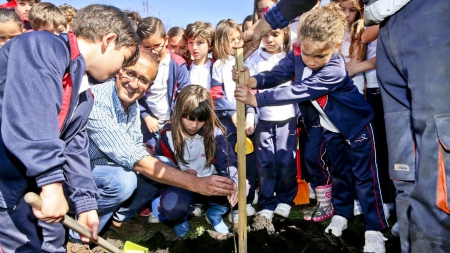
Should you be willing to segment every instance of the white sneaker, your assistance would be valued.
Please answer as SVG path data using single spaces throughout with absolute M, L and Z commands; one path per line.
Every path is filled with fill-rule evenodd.
M 247 204 L 246 207 L 247 216 L 252 216 L 256 214 L 256 210 L 255 209 L 252 205 L 253 204 Z
M 259 192 L 258 187 L 256 190 L 255 188 L 255 193 L 254 198 L 252 204 L 257 204 L 258 202 L 259 195 L 258 194 L 258 190 Z
M 233 212 L 229 212 L 228 217 L 229 222 L 232 223 L 233 223 L 233 220 L 236 225 L 237 224 L 239 219 L 238 210 L 233 210 Z M 256 210 L 255 209 L 251 204 L 247 204 L 246 206 L 247 216 L 252 216 L 256 214 Z
M 287 204 L 281 203 L 279 204 L 278 204 L 274 211 L 274 214 L 276 214 L 286 218 L 289 216 L 291 208 L 291 206 Z
M 161 223 L 161 221 L 155 216 L 153 212 L 151 212 L 148 217 L 148 223 L 152 224 Z
M 310 199 L 316 199 L 316 195 L 314 189 L 313 190 L 310 184 L 311 183 L 308 183 L 309 189 L 309 195 Z
M 354 207 L 353 214 L 354 216 L 361 215 L 363 212 L 361 208 L 361 206 L 359 200 L 356 200 L 355 198 L 354 203 Z
M 365 243 L 364 247 L 363 252 L 384 253 L 386 252 L 385 245 L 385 241 L 387 241 L 387 237 L 386 239 L 381 232 L 375 231 L 370 230 L 365 232 Z
M 383 207 L 386 220 L 388 220 L 392 211 L 394 211 L 395 207 L 394 209 L 394 204 L 392 203 L 386 203 L 382 205 L 384 206 Z
M 334 215 L 331 220 L 331 222 L 325 230 L 326 234 L 327 232 L 328 234 L 331 229 L 331 233 L 337 237 L 339 237 L 342 235 L 342 231 L 346 229 L 347 227 L 347 220 L 346 218 L 339 215 Z
M 272 221 L 273 215 L 274 213 L 275 212 L 267 209 L 264 209 L 260 211 L 256 214 L 259 215 L 264 216 L 266 218 L 271 221 Z
M 393 226 L 391 230 L 391 234 L 396 237 L 399 237 L 399 231 L 400 233 L 399 229 L 399 225 L 397 221 Z
M 194 209 L 191 213 L 190 215 L 197 217 L 203 216 L 201 215 L 204 213 L 203 209 L 203 205 L 194 205 L 194 207 L 193 205 Z
M 238 214 L 238 210 L 233 210 L 233 212 L 229 212 L 228 217 L 229 222 L 232 223 L 233 223 L 234 220 L 234 224 L 238 224 L 239 215 Z

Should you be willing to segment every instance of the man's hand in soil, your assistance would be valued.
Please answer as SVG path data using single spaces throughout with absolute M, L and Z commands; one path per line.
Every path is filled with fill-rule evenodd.
M 206 196 L 225 196 L 232 195 L 237 189 L 235 183 L 230 179 L 222 176 L 212 175 L 207 177 L 197 177 L 195 183 L 196 187 L 195 192 L 199 193 Z
M 42 206 L 40 210 L 33 208 L 33 212 L 36 217 L 41 220 L 50 223 L 59 222 L 67 212 L 69 208 L 62 189 L 62 183 L 54 183 L 43 186 L 40 195 L 42 202 Z
M 83 212 L 78 215 L 78 223 L 82 224 L 83 226 L 88 228 L 92 233 L 92 236 L 94 240 L 98 240 L 98 233 L 99 219 L 96 210 L 93 210 L 89 211 Z M 89 238 L 84 236 L 80 234 L 80 237 L 83 243 L 88 243 L 90 242 Z

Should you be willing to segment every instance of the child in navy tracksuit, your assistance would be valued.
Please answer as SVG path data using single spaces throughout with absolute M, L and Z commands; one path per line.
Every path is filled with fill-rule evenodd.
M 170 125 L 166 125 L 156 146 L 155 155 L 168 157 L 175 166 L 184 171 L 195 174 L 200 177 L 218 174 L 225 177 L 229 177 L 237 184 L 238 180 L 237 169 L 237 161 L 233 149 L 227 140 L 214 113 L 212 102 L 209 92 L 204 88 L 198 85 L 189 85 L 180 92 L 173 114 L 170 121 Z M 172 186 L 168 186 L 162 191 L 157 208 L 153 208 L 154 215 L 162 221 L 170 221 L 175 224 L 174 229 L 177 236 L 183 236 L 188 232 L 190 227 L 187 217 L 194 207 L 191 206 L 193 198 L 196 194 L 187 190 Z M 208 197 L 209 207 L 206 213 L 206 218 L 216 231 L 222 233 L 228 233 L 228 228 L 222 220 L 222 215 L 228 211 L 228 200 L 224 197 Z M 228 196 L 229 202 L 234 206 L 237 201 L 237 192 L 231 196 Z
M 237 122 L 236 105 L 236 99 L 232 96 L 236 85 L 231 73 L 232 67 L 235 63 L 234 50 L 232 46 L 240 40 L 241 31 L 236 23 L 232 19 L 221 20 L 216 27 L 214 38 L 213 55 L 216 60 L 213 65 L 212 77 L 210 90 L 214 103 L 214 108 L 217 116 L 222 124 L 225 128 L 227 138 L 234 150 L 237 140 L 237 130 L 236 126 Z M 256 154 L 253 152 L 246 156 L 246 176 L 252 186 L 256 186 Z M 252 205 L 255 196 L 255 187 L 252 187 L 247 199 L 247 215 L 252 217 L 256 212 Z M 229 216 L 230 222 L 238 223 L 237 207 L 233 218 Z
M 166 121 L 170 118 L 177 95 L 181 90 L 189 84 L 189 73 L 187 69 L 185 60 L 181 56 L 177 55 L 166 49 L 168 41 L 166 34 L 164 25 L 161 20 L 155 17 L 147 17 L 138 23 L 136 32 L 141 40 L 141 45 L 144 50 L 149 50 L 157 57 L 159 64 L 158 69 L 158 73 L 153 85 L 139 101 L 141 108 L 141 128 L 143 135 L 143 141 L 151 147 L 154 147 L 158 138 L 158 132 Z
M 257 159 L 257 167 L 259 183 L 259 191 L 258 206 L 261 211 L 257 214 L 263 215 L 271 221 L 274 213 L 284 217 L 288 217 L 295 196 L 297 191 L 296 174 L 296 151 L 297 140 L 296 135 L 298 108 L 296 104 L 287 104 L 289 105 L 264 107 L 258 110 L 259 120 L 256 126 L 251 121 L 246 124 L 247 133 L 252 132 L 254 127 L 255 150 Z M 251 75 L 270 70 L 289 52 L 290 40 L 288 28 L 274 30 L 262 38 L 262 46 L 253 56 L 249 58 L 245 64 L 249 69 Z M 289 80 L 277 87 L 281 87 L 291 85 Z
M 54 223 L 61 219 L 68 209 L 68 203 L 76 214 L 79 222 L 89 227 L 95 238 L 98 230 L 97 202 L 98 192 L 95 183 L 91 177 L 86 124 L 94 99 L 89 89 L 91 82 L 88 76 L 104 82 L 113 76 L 123 64 L 131 63 L 138 55 L 138 40 L 125 14 L 115 7 L 102 5 L 90 5 L 80 10 L 74 22 L 74 32 L 59 36 L 43 31 L 24 34 L 10 40 L 0 48 L 0 123 L 1 127 L 0 144 L 0 251 L 9 252 L 67 252 L 63 247 L 65 236 L 61 223 Z M 42 209 L 32 209 L 24 200 L 25 191 L 39 192 L 42 199 Z M 92 24 L 104 23 L 106 19 L 114 20 L 99 27 Z M 92 54 L 87 48 L 95 49 L 100 54 Z M 37 225 L 37 218 L 50 223 L 41 222 Z
M 296 57 L 291 53 L 269 72 L 264 72 L 249 79 L 248 71 L 245 71 L 247 86 L 238 85 L 235 94 L 236 99 L 253 106 L 262 107 L 272 105 L 279 105 L 302 102 L 310 100 L 320 117 L 321 126 L 325 129 L 324 138 L 332 167 L 333 195 L 332 199 L 335 211 L 331 224 L 326 228 L 326 232 L 331 232 L 336 236 L 341 236 L 343 230 L 347 228 L 347 219 L 353 216 L 353 204 L 355 188 L 358 198 L 361 202 L 366 228 L 366 242 L 364 248 L 364 252 L 385 252 L 384 237 L 379 231 L 386 229 L 388 225 L 384 215 L 378 180 L 372 129 L 370 122 L 373 118 L 373 111 L 347 75 L 343 58 L 338 52 L 345 28 L 345 17 L 337 5 L 332 4 L 309 11 L 299 30 L 298 39 L 302 49 L 301 57 Z M 265 88 L 269 85 L 285 82 L 294 72 L 296 77 L 309 76 L 302 80 L 298 78 L 288 87 L 275 89 L 254 95 L 248 91 L 248 87 Z M 238 79 L 239 71 L 234 71 L 234 79 Z

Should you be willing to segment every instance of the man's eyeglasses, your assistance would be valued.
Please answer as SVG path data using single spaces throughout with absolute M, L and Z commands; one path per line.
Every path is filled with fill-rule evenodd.
M 130 81 L 132 81 L 137 78 L 138 80 L 138 84 L 140 88 L 146 89 L 152 85 L 153 83 L 153 82 L 142 76 L 138 76 L 135 71 L 126 69 L 127 68 L 122 68 L 123 72 L 123 77 Z

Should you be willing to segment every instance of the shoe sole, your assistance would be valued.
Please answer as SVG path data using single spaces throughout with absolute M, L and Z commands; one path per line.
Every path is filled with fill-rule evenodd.
M 334 215 L 334 211 L 332 211 L 332 212 L 323 216 L 317 217 L 312 218 L 313 222 L 321 222 L 330 218 Z

